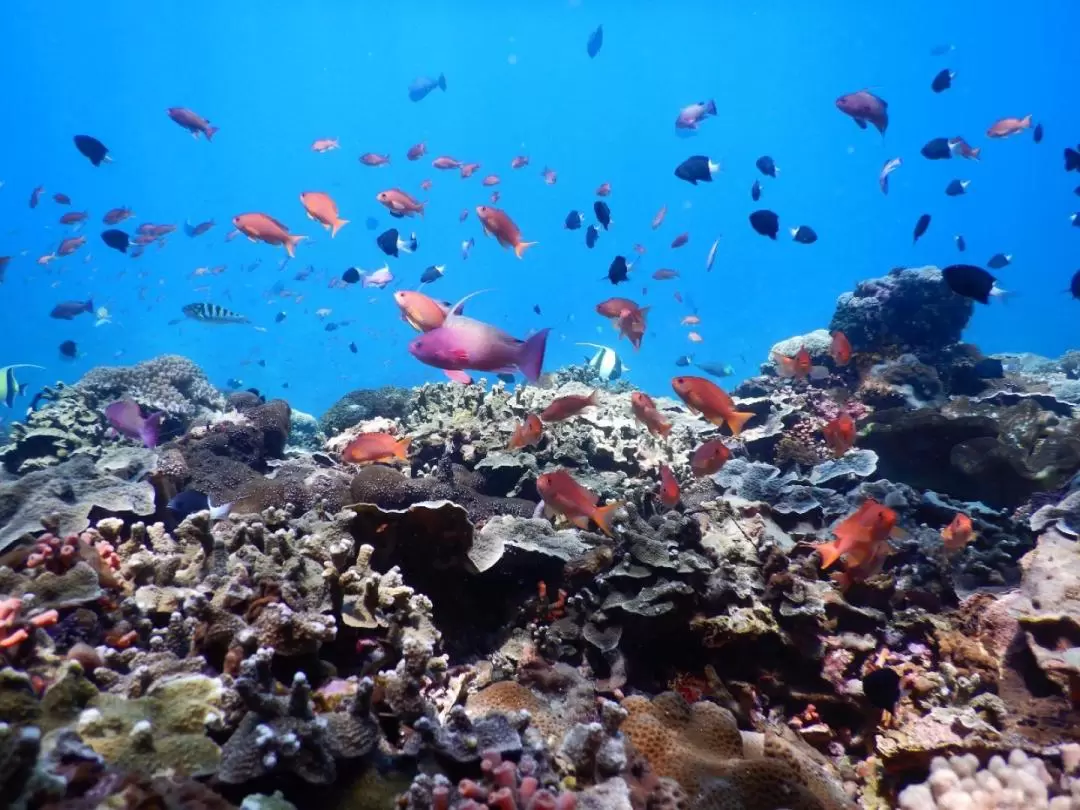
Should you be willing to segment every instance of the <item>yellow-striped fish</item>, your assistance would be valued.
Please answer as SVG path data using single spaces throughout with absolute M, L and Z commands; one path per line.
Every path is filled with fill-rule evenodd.
M 200 322 L 212 324 L 250 324 L 250 319 L 245 316 L 231 311 L 215 304 L 203 303 L 185 305 L 182 310 L 186 317 Z
M 20 368 L 26 368 L 43 369 L 43 367 L 30 364 L 15 364 L 4 367 L 0 367 L 0 400 L 9 408 L 13 407 L 16 396 L 25 392 L 26 386 L 17 381 L 14 374 L 14 370 Z

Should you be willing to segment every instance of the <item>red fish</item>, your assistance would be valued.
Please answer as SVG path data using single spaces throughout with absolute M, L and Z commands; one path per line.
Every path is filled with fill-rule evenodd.
M 518 449 L 529 446 L 535 446 L 541 438 L 543 430 L 543 425 L 539 417 L 530 413 L 525 418 L 522 424 L 516 426 L 508 445 L 509 449 Z
M 542 173 L 545 183 L 549 185 L 555 185 L 557 181 L 557 175 L 556 170 L 545 167 Z
M 731 457 L 730 451 L 720 439 L 714 439 L 704 443 L 694 450 L 690 460 L 691 468 L 697 478 L 716 474 Z
M 399 217 L 412 216 L 417 213 L 424 217 L 424 203 L 419 202 L 409 194 L 397 188 L 393 188 L 378 193 L 375 198 L 390 211 L 392 215 Z
M 902 536 L 903 532 L 896 527 L 897 515 L 895 511 L 882 505 L 873 499 L 867 499 L 858 510 L 838 524 L 833 532 L 836 539 L 815 546 L 822 560 L 822 568 L 827 569 L 845 555 L 849 568 L 862 566 L 880 553 L 882 545 L 887 545 L 890 536 Z
M 888 124 L 888 103 L 868 90 L 864 89 L 839 97 L 836 101 L 837 109 L 850 116 L 861 129 L 866 129 L 867 122 L 876 127 L 881 134 L 885 134 Z
M 303 192 L 300 196 L 300 200 L 306 211 L 309 218 L 322 224 L 331 234 L 332 239 L 341 228 L 350 221 L 340 218 L 336 202 L 327 194 L 323 192 Z
M 976 537 L 971 518 L 963 513 L 957 513 L 952 522 L 941 531 L 944 548 L 951 554 L 961 550 Z
M 342 460 L 347 463 L 366 464 L 397 459 L 407 461 L 410 437 L 399 439 L 387 433 L 364 433 L 351 440 L 342 453 Z
M 819 379 L 828 375 L 828 370 L 821 366 L 813 365 L 810 353 L 805 347 L 801 347 L 794 357 L 788 357 L 777 353 L 773 353 L 773 358 L 776 363 L 779 376 L 786 378 L 793 378 L 797 380 L 804 380 L 808 378 Z
M 53 200 L 57 203 L 63 205 L 68 205 L 72 202 L 68 195 L 58 192 L 53 194 Z
M 681 493 L 678 482 L 671 470 L 667 465 L 661 464 L 659 468 L 660 480 L 659 495 L 661 503 L 670 508 L 674 508 L 679 501 Z
M 307 239 L 306 236 L 290 234 L 287 227 L 280 222 L 266 214 L 257 212 L 238 215 L 232 219 L 235 228 L 246 236 L 252 241 L 260 241 L 274 246 L 283 245 L 289 257 L 295 256 L 295 247 L 301 241 Z
M 442 326 L 450 309 L 451 304 L 439 302 L 420 292 L 404 290 L 394 291 L 394 298 L 402 313 L 402 319 L 419 332 L 427 332 Z
M 603 301 L 596 306 L 596 312 L 605 317 L 612 319 L 618 319 L 624 310 L 635 310 L 639 308 L 636 303 L 629 299 L 618 297 L 613 297 Z
M 114 225 L 124 221 L 135 214 L 130 208 L 123 207 L 111 209 L 104 215 L 103 220 L 104 224 Z
M 679 274 L 677 271 L 670 269 L 657 269 L 652 275 L 653 279 L 658 280 L 669 280 L 678 278 Z
M 671 244 L 671 248 L 679 248 L 687 244 L 689 240 L 689 232 L 685 232 L 675 237 Z
M 838 458 L 846 454 L 853 446 L 855 442 L 856 433 L 855 422 L 849 414 L 840 414 L 822 428 L 823 437 L 834 456 Z
M 959 136 L 949 141 L 950 147 L 956 151 L 962 157 L 966 159 L 978 160 L 981 152 L 981 148 L 974 148 L 969 145 L 964 138 Z
M 459 222 L 464 223 L 468 217 L 469 213 L 468 209 L 462 209 L 459 215 Z
M 190 132 L 194 138 L 198 139 L 200 133 L 204 134 L 208 142 L 212 140 L 212 136 L 219 131 L 217 127 L 211 126 L 209 121 L 188 108 L 178 107 L 167 108 L 167 113 L 171 120 Z
M 421 182 L 420 186 L 422 190 L 426 191 L 430 191 L 432 186 L 432 182 L 430 179 L 426 179 Z
M 498 175 L 493 174 L 487 176 L 483 178 L 482 185 L 488 187 L 494 186 L 499 184 L 500 180 Z
M 754 416 L 753 412 L 738 412 L 732 398 L 718 386 L 705 378 L 693 376 L 680 376 L 672 379 L 672 386 L 677 395 L 685 402 L 692 412 L 699 413 L 710 423 L 718 425 L 727 424 L 734 436 L 738 437 L 746 423 Z
M 577 395 L 566 395 L 555 399 L 541 412 L 540 419 L 545 423 L 550 423 L 565 420 L 576 415 L 588 407 L 599 405 L 598 391 L 594 390 L 589 396 Z
M 529 156 L 520 155 L 513 158 L 511 162 L 511 168 L 517 170 L 526 167 L 529 163 Z
M 476 162 L 472 163 L 465 163 L 460 165 L 459 170 L 461 178 L 469 178 L 481 167 L 481 163 Z
M 563 469 L 541 475 L 537 481 L 537 487 L 546 507 L 566 518 L 579 528 L 587 529 L 590 518 L 607 536 L 612 536 L 611 524 L 617 510 L 622 506 L 617 502 L 602 507 L 597 505 L 597 496 L 576 482 L 570 474 Z
M 672 429 L 672 423 L 664 418 L 651 398 L 643 392 L 632 392 L 631 397 L 631 409 L 635 419 L 645 425 L 651 434 L 666 437 Z
M 519 259 L 523 257 L 525 250 L 537 244 L 536 242 L 530 242 L 522 241 L 520 229 L 509 217 L 505 212 L 500 209 L 489 206 L 479 205 L 475 210 L 482 223 L 485 234 L 495 237 L 501 246 L 513 248 L 515 254 Z
M 375 153 L 366 153 L 360 156 L 359 161 L 367 166 L 374 167 L 378 167 L 390 164 L 390 155 L 382 155 Z
M 331 139 L 318 139 L 314 141 L 311 147 L 312 151 L 319 153 L 322 153 L 340 148 L 339 140 L 336 138 Z
M 409 148 L 406 155 L 408 160 L 413 161 L 417 160 L 426 154 L 426 142 L 420 142 Z
M 603 182 L 596 190 L 596 195 L 601 197 L 608 196 L 611 192 L 611 184 L 607 182 Z
M 59 222 L 61 224 L 69 225 L 81 223 L 86 220 L 88 216 L 88 212 L 68 212 L 60 217 Z
M 646 317 L 650 307 L 627 309 L 622 311 L 616 320 L 615 324 L 621 336 L 628 338 L 635 350 L 640 348 L 646 329 Z
M 850 343 L 844 333 L 840 331 L 835 331 L 832 335 L 830 347 L 830 355 L 837 366 L 845 366 L 850 362 L 852 355 L 852 348 Z
M 654 217 L 651 224 L 652 229 L 654 230 L 658 229 L 665 219 L 667 210 L 666 205 L 663 205 Z
M 491 193 L 489 198 L 492 205 L 497 204 L 501 198 L 500 191 L 496 190 Z
M 56 256 L 66 256 L 73 253 L 83 246 L 86 242 L 86 238 L 82 236 L 63 239 L 56 251 Z
M 1022 118 L 1002 118 L 990 126 L 986 133 L 989 138 L 1003 138 L 1018 134 L 1024 130 L 1030 128 L 1032 121 L 1032 116 L 1029 114 Z
M 462 164 L 460 162 L 451 157 L 446 156 L 442 156 L 433 160 L 432 165 L 434 168 L 442 170 L 450 170 L 459 168 Z

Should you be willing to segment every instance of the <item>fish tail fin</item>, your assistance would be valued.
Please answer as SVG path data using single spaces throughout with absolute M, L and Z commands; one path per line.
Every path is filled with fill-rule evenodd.
M 85 303 L 85 307 L 84 311 L 90 313 L 94 311 L 93 299 L 88 299 Z
M 140 438 L 143 442 L 144 446 L 148 448 L 153 448 L 158 445 L 160 438 L 159 434 L 161 425 L 164 420 L 168 415 L 164 412 L 159 411 L 152 414 L 144 420 L 138 431 Z
M 407 461 L 408 459 L 408 449 L 411 441 L 411 437 L 405 437 L 396 443 L 393 452 L 394 457 Z
M 590 394 L 587 400 L 588 404 L 594 406 L 599 405 L 599 389 L 594 389 Z
M 981 147 L 971 149 L 970 155 L 971 159 L 978 160 L 981 153 Z
M 520 242 L 514 246 L 514 253 L 519 259 L 523 258 L 525 251 L 529 248 L 538 244 L 539 243 L 534 241 L 532 242 Z
M 622 502 L 614 502 L 604 506 L 599 506 L 595 508 L 591 516 L 592 519 L 603 532 L 609 537 L 613 536 L 612 534 L 611 525 L 616 513 L 622 506 Z
M 331 238 L 334 238 L 339 230 L 347 224 L 349 223 L 349 220 L 337 218 L 332 224 L 331 229 Z
M 295 257 L 295 248 L 297 244 L 302 241 L 308 239 L 308 237 L 303 235 L 287 235 L 285 245 L 286 251 L 289 257 Z
M 667 438 L 670 434 L 673 428 L 672 422 L 663 422 L 657 426 L 657 433 L 663 438 Z
M 822 559 L 821 569 L 827 569 L 837 562 L 841 555 L 836 541 L 829 541 L 824 543 L 818 544 L 814 547 Z
M 212 136 L 219 131 L 219 127 L 208 126 L 205 131 L 206 138 L 208 142 L 212 141 Z
M 208 499 L 207 504 L 211 521 L 222 520 L 226 519 L 231 512 L 233 506 L 233 502 L 228 502 L 215 506 Z
M 421 218 L 425 218 L 425 210 L 426 202 L 418 203 L 417 212 L 421 217 Z
M 529 382 L 535 382 L 541 375 L 547 340 L 550 329 L 546 328 L 529 337 L 521 347 L 517 363 L 517 367 Z
M 715 100 L 710 99 L 706 105 L 706 112 L 714 116 L 717 115 L 717 110 Z
M 1032 115 L 1028 114 L 1021 120 L 1021 124 L 1026 128 L 1030 128 L 1032 121 Z
M 752 412 L 743 412 L 733 411 L 726 417 L 726 421 L 732 432 L 733 436 L 738 437 L 742 431 L 747 421 L 748 421 L 756 415 Z
M 444 74 L 440 74 L 437 82 L 439 87 L 442 91 L 446 91 L 447 86 Z

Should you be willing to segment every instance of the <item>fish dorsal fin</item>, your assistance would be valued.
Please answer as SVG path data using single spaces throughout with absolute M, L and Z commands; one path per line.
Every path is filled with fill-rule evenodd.
M 456 314 L 466 301 L 475 296 L 484 293 L 493 291 L 490 289 L 484 289 L 469 294 L 460 300 L 449 310 L 443 323 L 443 326 L 451 325 L 452 321 L 462 317 Z
M 0 371 L 4 371 L 17 369 L 22 368 L 32 368 L 42 370 L 44 370 L 45 367 L 33 364 L 12 364 L 4 367 L 0 367 Z

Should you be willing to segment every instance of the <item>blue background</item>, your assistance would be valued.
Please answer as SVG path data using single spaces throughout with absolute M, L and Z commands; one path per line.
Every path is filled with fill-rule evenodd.
M 953 234 L 965 234 L 969 259 L 981 263 L 998 250 L 1016 255 L 999 284 L 1022 295 L 978 309 L 966 336 L 988 351 L 1027 350 L 1054 356 L 1077 345 L 1077 304 L 1061 293 L 1076 267 L 1080 230 L 1068 227 L 1080 176 L 1062 173 L 1062 148 L 1080 141 L 1080 113 L 1075 102 L 1077 5 L 1063 2 L 1033 4 L 707 3 L 547 2 L 402 3 L 326 2 L 49 3 L 9 0 L 0 10 L 3 130 L 0 154 L 0 255 L 14 255 L 4 286 L 0 363 L 39 363 L 48 369 L 19 374 L 30 385 L 77 377 L 95 365 L 132 362 L 170 351 L 191 356 L 222 386 L 230 376 L 317 414 L 352 387 L 443 379 L 408 355 L 403 344 L 415 334 L 398 318 L 391 291 L 328 287 L 348 265 L 377 269 L 384 261 L 363 221 L 374 215 L 381 230 L 393 223 L 373 198 L 394 185 L 430 201 L 416 256 L 389 261 L 400 286 L 413 288 L 429 263 L 449 266 L 431 293 L 450 300 L 484 288 L 468 311 L 523 337 L 533 328 L 552 326 L 546 369 L 581 359 L 578 339 L 619 346 L 638 386 L 666 394 L 675 358 L 687 351 L 751 375 L 774 341 L 827 325 L 837 294 L 894 266 L 956 262 Z M 109 250 L 97 238 L 106 209 L 132 206 L 136 223 L 217 220 L 217 227 L 197 240 L 177 232 L 136 261 Z M 522 262 L 482 235 L 473 208 L 489 201 L 480 179 L 492 171 L 502 178 L 500 203 L 536 246 Z M 262 210 L 311 238 L 282 270 L 283 249 L 224 238 L 235 213 Z M 651 305 L 650 331 L 637 354 L 592 309 L 612 293 Z M 562 223 L 571 208 L 590 212 L 595 187 L 610 181 L 614 226 L 591 252 Z M 91 215 L 84 250 L 43 268 L 33 262 L 68 234 L 51 195 L 60 190 Z M 763 205 L 778 211 L 784 231 L 776 244 L 753 233 L 747 222 L 756 157 L 773 155 L 781 176 L 763 179 Z M 861 131 L 833 106 L 837 96 L 865 86 L 889 101 L 889 132 Z M 269 330 L 168 323 L 193 301 L 210 301 L 245 314 Z M 330 192 L 349 223 L 334 241 L 304 214 L 298 194 L 309 189 Z M 983 161 L 927 162 L 917 151 L 931 137 L 956 135 L 983 149 Z M 97 329 L 88 315 L 68 324 L 47 317 L 56 300 L 90 297 L 111 310 L 115 323 Z M 673 177 L 674 166 L 694 152 L 722 161 L 725 172 L 712 184 L 692 187 Z M 984 133 L 996 118 L 1029 114 L 1045 125 L 1045 141 L 1036 147 L 1030 133 L 990 143 Z M 712 97 L 720 110 L 692 140 L 677 137 L 672 123 L 682 105 Z M 194 139 L 164 114 L 169 106 L 189 106 L 221 129 L 212 143 Z M 633 259 L 635 242 L 648 248 L 629 284 L 614 288 L 601 279 L 616 252 Z M 95 170 L 71 145 L 75 133 L 91 133 L 108 145 L 115 162 Z M 414 104 L 406 95 L 412 79 L 444 72 L 449 88 Z M 484 164 L 471 180 L 430 168 L 438 154 Z M 886 198 L 876 184 L 882 162 L 898 154 L 904 161 Z M 787 226 L 813 225 L 821 241 L 806 247 L 785 239 Z M 692 345 L 678 319 L 696 307 L 704 344 Z M 957 71 L 953 89 L 934 96 L 929 82 L 943 66 Z M 584 53 L 588 34 L 604 24 L 604 48 L 593 61 Z M 324 306 L 349 325 L 329 334 L 313 312 Z M 356 159 L 365 152 L 392 153 L 390 167 L 365 168 Z M 911 229 L 923 211 L 934 215 L 928 234 L 913 247 Z M 947 198 L 943 189 L 954 177 L 973 181 L 967 197 Z M 55 347 L 66 338 L 78 341 L 81 357 L 62 362 Z M 339 151 L 313 154 L 313 139 L 339 137 Z M 404 151 L 419 140 L 428 144 L 427 158 L 410 164 Z M 220 277 L 189 278 L 195 267 L 228 264 Z M 680 270 L 679 281 L 657 282 L 648 277 L 660 266 Z M 278 281 L 304 297 L 300 304 L 269 293 Z M 716 266 L 706 275 L 704 258 L 715 238 L 722 238 Z M 38 183 L 47 188 L 40 207 L 30 211 L 26 199 Z M 517 153 L 531 156 L 529 167 L 512 172 L 508 163 Z M 558 185 L 546 186 L 539 173 L 546 165 L 558 170 Z M 648 225 L 663 203 L 669 212 L 659 232 Z M 460 259 L 460 243 L 477 238 L 470 260 Z M 671 239 L 689 231 L 688 246 L 672 251 Z M 948 56 L 931 56 L 933 45 L 955 44 Z M 316 272 L 304 282 L 292 277 L 310 263 Z

